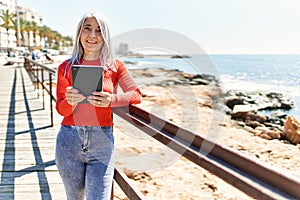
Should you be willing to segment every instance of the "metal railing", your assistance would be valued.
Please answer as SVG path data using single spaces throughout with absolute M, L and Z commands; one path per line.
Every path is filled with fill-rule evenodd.
M 38 92 L 38 96 L 40 95 L 39 91 L 41 86 L 42 93 L 42 97 L 43 109 L 45 109 L 45 102 L 46 104 L 45 95 L 45 91 L 47 92 L 47 96 L 49 96 L 50 122 L 51 126 L 55 125 L 54 124 L 54 122 L 53 101 L 56 102 L 56 99 L 53 94 L 53 79 L 54 81 L 56 75 L 56 71 L 53 69 L 47 67 L 33 60 L 26 57 L 24 57 L 24 66 L 31 79 L 35 86 Z M 49 86 L 46 85 L 47 81 Z
M 127 107 L 112 108 L 114 113 L 152 137 L 180 154 L 196 164 L 204 168 L 245 193 L 257 199 L 300 199 L 300 182 L 296 179 L 273 169 L 232 148 L 227 147 L 209 140 L 199 135 L 184 129 L 172 123 L 158 117 L 136 106 L 131 105 Z M 132 200 L 140 200 L 145 198 L 134 186 L 130 184 L 127 177 L 120 170 L 116 169 L 114 178 L 125 194 Z M 28 59 L 26 61 L 39 66 L 39 68 L 43 66 Z M 50 94 L 50 102 L 56 99 Z M 36 71 L 36 75 L 31 75 L 35 78 L 40 77 Z M 53 91 L 48 88 L 47 92 Z M 32 68 L 38 68 L 36 66 Z
M 114 108 L 114 113 L 133 125 L 140 129 L 145 133 L 177 152 L 194 163 L 211 172 L 228 183 L 242 191 L 246 194 L 255 198 L 256 199 L 270 199 L 274 200 L 283 199 L 300 199 L 300 191 L 299 193 L 300 184 L 299 180 L 288 176 L 261 163 L 242 153 L 232 148 L 219 144 L 192 132 L 182 128 L 172 123 L 158 117 L 142 109 L 135 106 L 131 106 L 127 107 Z

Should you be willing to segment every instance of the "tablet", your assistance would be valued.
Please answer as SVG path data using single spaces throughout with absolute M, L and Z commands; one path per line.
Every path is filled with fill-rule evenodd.
M 97 91 L 102 91 L 103 85 L 103 77 L 104 67 L 102 66 L 98 66 L 78 65 L 73 65 L 72 68 L 72 84 L 73 88 L 78 89 L 83 95 L 87 96 L 91 95 L 92 92 Z M 87 102 L 89 101 L 85 100 L 84 101 L 80 103 L 89 103 Z

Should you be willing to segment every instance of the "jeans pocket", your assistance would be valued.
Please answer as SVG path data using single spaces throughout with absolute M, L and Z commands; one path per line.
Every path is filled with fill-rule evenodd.
M 57 148 L 63 149 L 66 150 L 74 150 L 79 147 L 80 147 L 80 139 L 78 136 L 77 132 L 72 127 L 68 126 L 66 126 L 62 125 L 60 130 L 57 136 L 56 142 Z

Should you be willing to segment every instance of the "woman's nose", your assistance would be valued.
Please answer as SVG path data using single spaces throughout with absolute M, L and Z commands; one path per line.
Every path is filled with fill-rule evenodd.
M 96 30 L 90 30 L 89 32 L 89 36 L 96 36 Z

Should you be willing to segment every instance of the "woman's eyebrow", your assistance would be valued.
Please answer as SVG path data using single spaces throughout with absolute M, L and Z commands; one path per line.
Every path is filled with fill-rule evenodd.
M 89 27 L 93 25 L 90 24 L 85 24 L 82 26 L 87 27 L 88 26 Z M 100 29 L 100 26 L 96 27 Z

